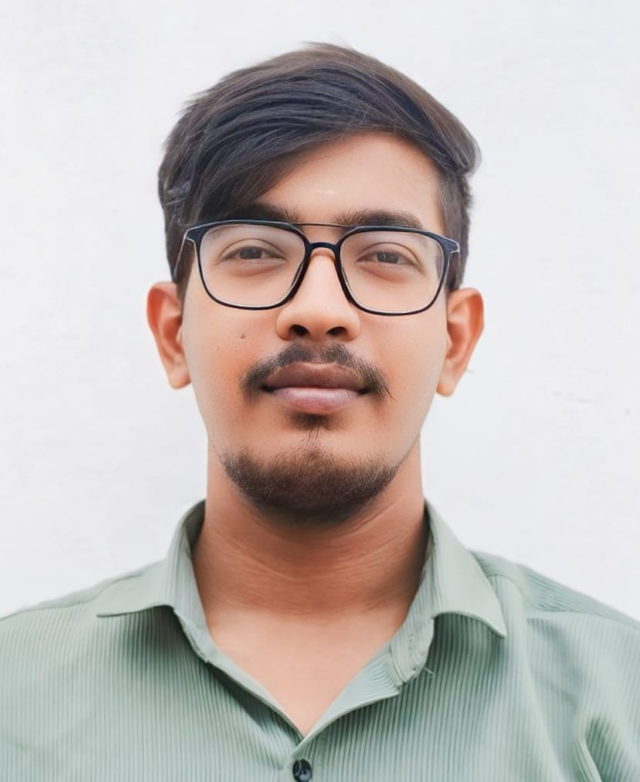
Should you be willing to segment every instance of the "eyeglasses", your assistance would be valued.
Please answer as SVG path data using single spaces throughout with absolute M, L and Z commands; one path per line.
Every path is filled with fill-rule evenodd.
M 223 220 L 190 227 L 185 233 L 173 276 L 175 283 L 186 243 L 195 246 L 200 276 L 207 294 L 220 305 L 249 310 L 264 310 L 279 307 L 291 300 L 301 285 L 315 249 L 326 248 L 334 254 L 336 271 L 345 297 L 359 309 L 369 313 L 390 316 L 415 314 L 427 310 L 436 300 L 445 280 L 451 255 L 460 251 L 456 241 L 430 232 L 401 227 L 365 226 L 351 228 L 335 243 L 309 241 L 297 225 L 315 225 L 344 228 L 349 227 L 326 223 L 297 224 L 262 220 Z

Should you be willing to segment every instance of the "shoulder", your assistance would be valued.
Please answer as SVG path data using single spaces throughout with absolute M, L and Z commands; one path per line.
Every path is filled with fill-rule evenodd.
M 0 686 L 7 676 L 12 677 L 18 669 L 26 670 L 30 655 L 42 654 L 42 650 L 46 649 L 47 657 L 54 658 L 72 657 L 82 646 L 82 637 L 95 637 L 95 628 L 99 622 L 98 612 L 101 600 L 114 588 L 136 580 L 154 566 L 147 565 L 136 570 L 107 579 L 86 588 L 56 598 L 23 608 L 0 618 Z
M 628 636 L 630 642 L 640 645 L 640 621 L 635 619 L 588 595 L 565 585 L 524 565 L 484 552 L 471 552 L 501 600 L 510 600 L 520 604 L 522 612 L 531 621 L 550 621 L 595 625 Z
M 538 708 L 554 717 L 564 713 L 565 725 L 572 725 L 584 754 L 600 771 L 603 779 L 640 779 L 640 622 L 608 605 L 523 565 L 481 552 L 472 552 L 500 601 L 507 626 L 506 644 L 503 651 L 509 662 L 519 665 L 518 674 L 529 692 L 534 693 Z
M 612 720 L 628 730 L 632 724 L 635 737 L 640 740 L 640 622 L 606 604 L 523 565 L 481 552 L 472 552 L 492 586 L 501 605 L 507 626 L 507 651 L 524 662 L 531 678 L 558 692 L 572 693 L 576 701 L 584 703 L 586 711 L 595 714 L 608 714 Z

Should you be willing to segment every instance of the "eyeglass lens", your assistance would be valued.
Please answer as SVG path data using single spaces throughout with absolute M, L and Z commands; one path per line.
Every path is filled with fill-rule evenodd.
M 200 261 L 205 284 L 211 294 L 224 302 L 241 306 L 269 306 L 281 301 L 296 282 L 305 253 L 305 244 L 300 236 L 288 230 L 272 226 L 245 224 L 213 226 L 202 238 L 200 249 Z M 347 236 L 341 247 L 340 254 L 347 285 L 356 301 L 364 307 L 382 312 L 399 312 L 420 309 L 429 305 L 437 293 L 444 266 L 444 254 L 441 246 L 436 240 L 418 233 L 389 230 L 368 230 Z

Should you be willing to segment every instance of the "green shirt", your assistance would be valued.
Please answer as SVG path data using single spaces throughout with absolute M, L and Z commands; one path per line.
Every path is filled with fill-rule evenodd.
M 342 691 L 305 738 L 290 722 L 272 695 L 217 648 L 209 635 L 194 576 L 190 552 L 203 522 L 204 501 L 184 515 L 165 560 L 66 597 L 18 612 L 0 621 L 0 781 L 5 782 L 277 782 L 385 782 L 427 780 L 431 782 L 640 782 L 640 623 L 584 595 L 571 590 L 523 566 L 464 548 L 430 503 L 426 504 L 430 533 L 421 583 L 403 625 Z

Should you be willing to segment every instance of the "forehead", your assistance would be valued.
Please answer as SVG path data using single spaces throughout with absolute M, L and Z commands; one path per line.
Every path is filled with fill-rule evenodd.
M 254 208 L 254 215 L 262 206 L 277 210 L 291 222 L 325 222 L 351 224 L 360 221 L 349 219 L 359 214 L 374 213 L 395 213 L 405 215 L 405 225 L 441 232 L 442 226 L 439 198 L 439 181 L 437 169 L 425 155 L 410 143 L 383 134 L 367 134 L 323 145 L 293 158 L 288 164 L 278 182 L 260 197 L 259 202 Z

